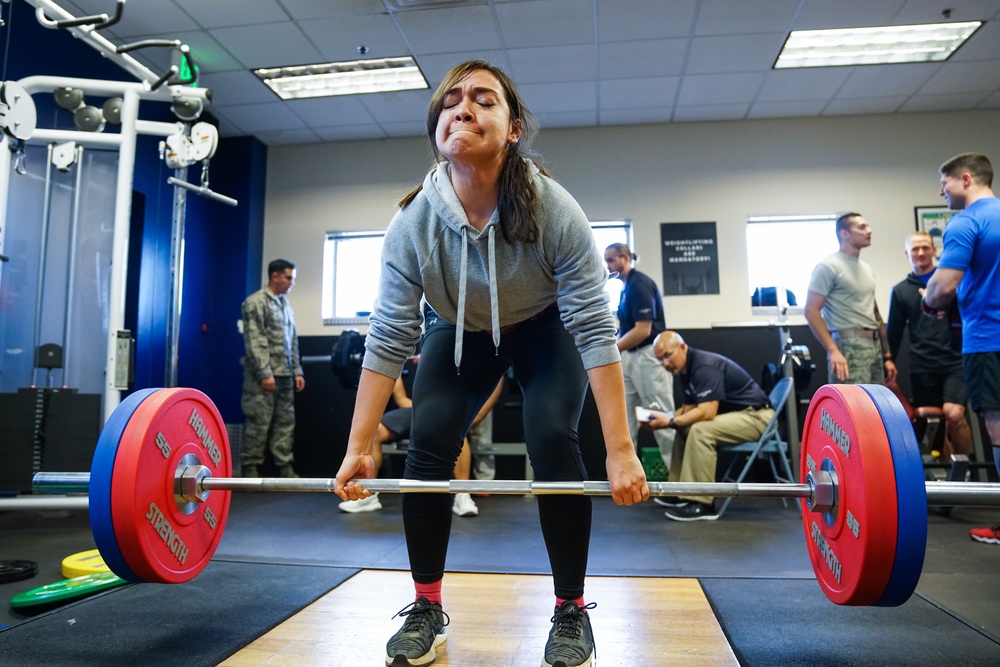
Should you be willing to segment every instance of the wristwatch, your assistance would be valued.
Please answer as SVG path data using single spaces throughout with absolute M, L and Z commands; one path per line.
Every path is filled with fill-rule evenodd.
M 677 427 L 675 420 L 672 416 L 668 423 L 667 427 L 672 429 L 676 429 Z

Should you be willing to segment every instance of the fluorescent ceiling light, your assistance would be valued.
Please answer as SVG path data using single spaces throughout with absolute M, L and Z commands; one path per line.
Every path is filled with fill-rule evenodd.
M 412 57 L 400 57 L 380 59 L 350 61 L 285 67 L 256 69 L 254 73 L 280 97 L 285 100 L 332 96 L 420 89 L 428 89 L 428 84 Z
M 773 69 L 939 61 L 945 60 L 982 25 L 981 21 L 823 30 L 794 31 L 790 33 Z

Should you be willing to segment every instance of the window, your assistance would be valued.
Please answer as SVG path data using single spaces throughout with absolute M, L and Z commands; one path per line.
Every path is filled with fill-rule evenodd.
M 378 286 L 377 271 L 381 264 L 381 252 L 385 231 L 331 232 L 325 234 L 323 269 L 322 316 L 325 325 L 365 324 L 374 304 Z M 603 251 L 610 244 L 620 242 L 631 246 L 631 222 L 626 220 L 591 222 L 597 248 L 603 258 Z M 612 311 L 616 311 L 622 287 L 621 280 L 610 280 L 607 287 Z
M 322 315 L 325 325 L 365 324 L 372 308 L 377 293 L 381 251 L 384 237 L 384 231 L 362 232 L 327 232 L 324 246 L 322 305 Z
M 605 221 L 591 222 L 593 234 L 598 251 L 603 259 L 605 248 L 614 243 L 623 243 L 632 248 L 632 235 L 631 222 L 627 220 L 615 220 L 613 221 Z M 613 313 L 617 312 L 621 292 L 624 286 L 621 280 L 613 279 L 608 281 L 606 288 L 610 302 L 610 308 Z
M 759 287 L 783 287 L 794 295 L 799 310 L 804 306 L 809 282 L 814 268 L 822 258 L 836 251 L 839 247 L 835 231 L 835 224 L 838 214 L 748 217 L 746 231 L 750 295 Z

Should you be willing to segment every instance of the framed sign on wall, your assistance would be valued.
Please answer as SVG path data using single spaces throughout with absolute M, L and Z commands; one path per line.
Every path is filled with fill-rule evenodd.
M 935 249 L 935 257 L 940 258 L 943 245 L 943 236 L 946 226 L 956 212 L 946 207 L 938 206 L 915 207 L 916 231 L 925 231 L 931 235 Z
M 703 294 L 719 294 L 719 274 L 716 222 L 686 222 L 684 223 L 664 223 L 660 224 L 663 279 L 663 296 Z

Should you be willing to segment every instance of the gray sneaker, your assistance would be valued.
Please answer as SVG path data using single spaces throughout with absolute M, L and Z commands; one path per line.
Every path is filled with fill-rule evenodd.
M 581 608 L 573 600 L 567 600 L 560 606 L 555 608 L 555 613 L 551 620 L 553 625 L 546 643 L 542 667 L 589 667 L 594 659 L 596 652 L 590 620 L 586 610 L 596 607 L 596 603 L 591 603 Z
M 445 627 L 450 621 L 439 603 L 431 603 L 425 597 L 420 597 L 414 602 L 401 610 L 394 616 L 407 617 L 401 629 L 391 637 L 386 646 L 386 666 L 391 667 L 416 667 L 431 664 L 436 658 L 435 648 L 446 642 Z

